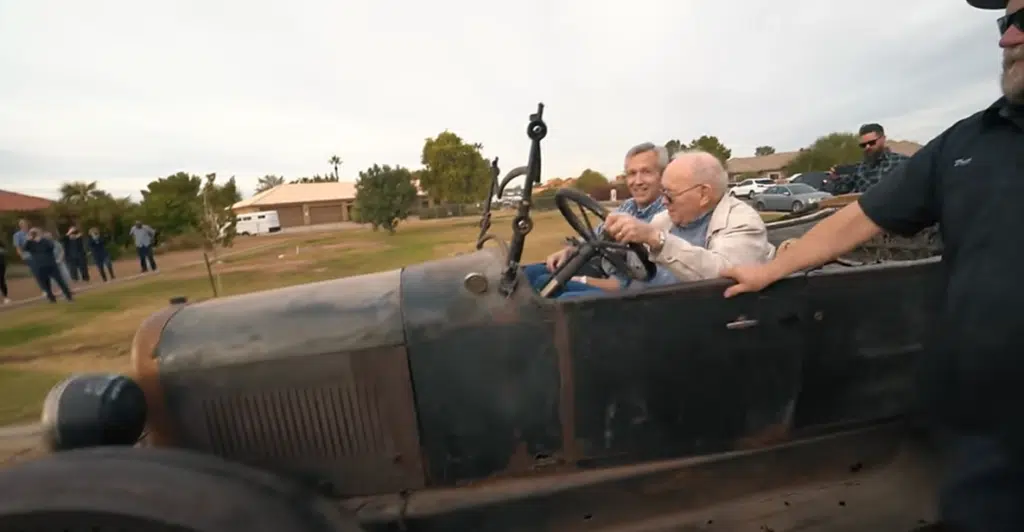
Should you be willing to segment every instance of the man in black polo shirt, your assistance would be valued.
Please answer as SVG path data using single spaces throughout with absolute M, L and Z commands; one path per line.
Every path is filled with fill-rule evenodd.
M 886 146 L 886 139 L 883 126 L 876 123 L 861 125 L 859 132 L 859 146 L 863 151 L 863 159 L 850 174 L 838 174 L 839 181 L 836 185 L 837 193 L 861 193 L 865 192 L 880 182 L 882 178 L 890 172 L 897 166 L 909 158 L 904 155 L 894 152 Z
M 946 476 L 939 498 L 943 520 L 966 531 L 1024 531 L 1024 311 L 1020 310 L 1024 299 L 1024 210 L 1019 201 L 1024 195 L 1024 0 L 967 0 L 973 7 L 1007 10 L 999 20 L 1003 65 L 1001 84 L 1004 96 L 986 109 L 956 123 L 850 205 L 820 223 L 768 264 L 736 267 L 722 273 L 738 282 L 725 291 L 727 297 L 760 289 L 792 273 L 827 262 L 884 231 L 908 236 L 939 222 L 943 242 L 946 277 L 944 304 L 922 365 L 920 390 L 945 456 Z

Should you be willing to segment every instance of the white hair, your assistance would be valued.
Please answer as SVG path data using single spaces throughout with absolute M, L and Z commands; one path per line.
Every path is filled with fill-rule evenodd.
M 687 149 L 674 154 L 672 160 L 687 159 L 690 165 L 694 182 L 711 185 L 715 193 L 724 195 L 728 189 L 728 173 L 724 166 L 718 158 L 708 152 L 698 149 Z
M 662 146 L 649 142 L 644 142 L 633 147 L 628 151 L 625 157 L 625 163 L 637 155 L 648 152 L 652 152 L 656 153 L 659 174 L 663 173 L 670 161 L 670 157 L 666 148 Z

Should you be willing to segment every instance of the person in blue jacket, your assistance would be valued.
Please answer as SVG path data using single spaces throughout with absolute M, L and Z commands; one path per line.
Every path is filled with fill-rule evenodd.
M 109 279 L 112 280 L 116 278 L 114 272 L 111 259 L 108 251 L 106 247 L 106 241 L 101 235 L 98 227 L 92 227 L 89 231 L 87 242 L 88 247 L 101 277 L 104 282 L 108 282 L 108 271 L 109 273 Z

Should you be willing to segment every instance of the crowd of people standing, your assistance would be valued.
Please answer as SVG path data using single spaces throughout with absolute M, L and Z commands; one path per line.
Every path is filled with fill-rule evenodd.
M 26 265 L 46 298 L 53 303 L 57 302 L 52 285 L 57 286 L 67 301 L 73 301 L 72 282 L 90 283 L 89 256 L 104 283 L 116 279 L 113 264 L 107 241 L 95 226 L 84 235 L 76 225 L 72 225 L 60 238 L 55 238 L 52 232 L 36 227 L 31 227 L 27 219 L 21 219 L 12 239 L 13 253 L 7 250 L 4 243 L 0 242 L 0 298 L 4 304 L 11 303 L 6 278 L 8 260 L 15 252 Z M 142 273 L 158 271 L 153 252 L 153 246 L 156 232 L 149 226 L 137 220 L 129 232 L 134 241 Z

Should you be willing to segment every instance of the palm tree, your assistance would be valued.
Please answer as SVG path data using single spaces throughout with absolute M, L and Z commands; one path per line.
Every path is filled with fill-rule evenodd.
M 285 183 L 285 179 L 282 177 L 274 175 L 266 175 L 258 179 L 256 191 L 257 193 L 265 191 Z
M 336 155 L 332 155 L 329 160 L 328 163 L 334 167 L 334 175 L 336 181 L 339 177 L 338 167 L 344 162 Z
M 78 181 L 63 183 L 60 188 L 60 201 L 64 203 L 84 203 L 92 199 L 106 198 L 110 195 L 99 189 L 96 181 L 90 182 Z

